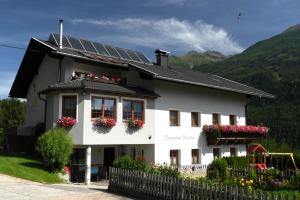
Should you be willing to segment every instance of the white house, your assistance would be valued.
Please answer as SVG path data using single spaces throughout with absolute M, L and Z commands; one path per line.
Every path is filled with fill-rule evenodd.
M 202 125 L 216 123 L 227 125 L 230 124 L 245 125 L 245 107 L 252 97 L 274 97 L 267 93 L 239 83 L 214 75 L 194 71 L 178 67 L 168 66 L 168 53 L 160 50 L 156 51 L 157 62 L 153 63 L 149 61 L 143 53 L 93 42 L 64 35 L 61 39 L 59 34 L 51 34 L 48 40 L 31 39 L 10 92 L 10 97 L 27 98 L 27 117 L 26 126 L 34 126 L 38 123 L 44 122 L 47 130 L 57 125 L 57 120 L 64 116 L 76 117 L 77 123 L 69 131 L 74 138 L 75 148 L 71 163 L 82 167 L 85 171 L 85 182 L 90 183 L 91 165 L 106 168 L 112 165 L 113 160 L 121 155 L 128 154 L 137 159 L 144 159 L 151 162 L 182 165 L 201 164 L 209 164 L 215 157 L 230 156 L 241 156 L 246 154 L 246 144 L 234 144 L 208 145 L 205 136 L 202 132 Z M 93 124 L 99 116 L 116 119 L 116 125 L 110 129 L 103 129 Z M 131 119 L 144 121 L 144 126 L 139 129 L 131 129 L 127 127 L 127 122 Z

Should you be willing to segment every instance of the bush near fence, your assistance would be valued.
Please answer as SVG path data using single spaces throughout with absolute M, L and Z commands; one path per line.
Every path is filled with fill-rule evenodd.
M 121 194 L 123 194 L 143 199 L 160 199 L 183 200 L 189 200 L 193 199 L 198 200 L 230 200 L 234 199 L 245 200 L 279 200 L 283 199 L 288 200 L 297 200 L 298 197 L 289 195 L 283 196 L 280 194 L 269 193 L 260 191 L 250 190 L 243 188 L 225 186 L 220 184 L 210 186 L 200 181 L 173 177 L 143 172 L 135 170 L 129 170 L 117 168 L 110 168 L 109 173 L 109 191 Z

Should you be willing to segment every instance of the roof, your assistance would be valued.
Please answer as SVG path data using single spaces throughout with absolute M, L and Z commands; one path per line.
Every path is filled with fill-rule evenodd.
M 171 67 L 167 68 L 156 65 L 149 65 L 137 63 L 129 63 L 130 66 L 137 69 L 145 72 L 157 79 L 169 81 L 182 83 L 200 86 L 218 89 L 239 93 L 256 96 L 263 97 L 274 98 L 275 96 L 271 94 L 240 83 L 215 75 L 207 73 L 204 73 L 197 71 L 189 69 L 176 67 Z
M 118 94 L 132 96 L 150 98 L 155 98 L 159 97 L 159 95 L 143 88 L 137 87 L 132 87 L 121 85 L 100 82 L 83 79 L 84 80 L 75 80 L 63 83 L 54 84 L 49 86 L 43 90 L 38 93 L 43 94 L 44 94 L 48 93 L 52 91 L 65 90 L 77 90 L 79 89 L 89 91 L 99 91 L 105 93 L 114 94 Z
M 268 151 L 260 144 L 254 144 L 250 145 L 247 149 L 247 153 L 249 154 L 258 153 L 256 152 L 261 153 L 265 153 Z
M 172 67 L 163 67 L 150 63 L 134 62 L 130 60 L 91 53 L 86 51 L 81 51 L 77 49 L 67 48 L 59 49 L 57 45 L 49 41 L 45 41 L 32 38 L 27 49 L 36 49 L 39 53 L 38 54 L 27 50 L 22 62 L 14 82 L 9 95 L 12 97 L 26 98 L 27 92 L 33 77 L 37 74 L 38 68 L 43 58 L 46 53 L 56 56 L 65 56 L 72 57 L 80 61 L 85 61 L 100 64 L 107 64 L 113 67 L 125 68 L 126 70 L 130 68 L 149 75 L 154 79 L 162 80 L 205 87 L 228 91 L 242 94 L 254 96 L 271 98 L 275 98 L 275 96 L 266 92 L 254 88 L 231 80 L 226 79 L 216 75 L 205 73 L 184 68 Z

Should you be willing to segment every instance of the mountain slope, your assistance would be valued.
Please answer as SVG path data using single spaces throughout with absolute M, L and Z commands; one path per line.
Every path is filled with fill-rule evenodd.
M 207 51 L 202 53 L 194 51 L 191 51 L 186 54 L 182 56 L 170 56 L 169 63 L 170 61 L 170 65 L 174 66 L 179 66 L 183 67 L 194 68 L 194 66 L 198 66 L 203 64 L 207 64 L 223 60 L 225 58 L 227 58 L 224 55 L 218 52 L 212 51 Z
M 292 146 L 300 148 L 300 26 L 296 25 L 277 35 L 269 39 L 258 42 L 241 53 L 221 61 L 212 63 L 195 65 L 193 69 L 216 74 L 263 90 L 278 96 L 276 100 L 263 100 L 252 103 L 247 107 L 247 124 L 263 124 L 271 127 L 271 137 L 275 137 L 279 142 L 286 142 Z

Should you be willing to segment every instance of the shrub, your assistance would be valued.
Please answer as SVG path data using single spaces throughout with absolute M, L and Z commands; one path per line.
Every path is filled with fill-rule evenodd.
M 249 157 L 247 156 L 243 156 L 241 157 L 223 157 L 222 159 L 226 160 L 227 163 L 229 167 L 236 168 L 248 168 L 249 166 Z
M 133 160 L 129 155 L 125 155 L 123 156 L 118 158 L 113 162 L 113 166 L 119 168 L 131 170 L 136 170 L 151 173 L 163 175 L 168 176 L 176 177 L 180 177 L 181 175 L 177 168 L 165 165 L 152 165 L 146 161 L 140 160 Z
M 222 159 L 217 159 L 213 161 L 208 167 L 208 172 L 209 170 L 208 175 L 212 171 L 214 174 L 218 174 L 218 177 L 215 178 L 220 178 L 221 180 L 225 180 L 227 176 L 228 173 L 227 164 L 226 160 Z M 218 171 L 218 173 L 215 172 Z M 213 175 L 215 176 L 217 175 Z
M 71 136 L 62 128 L 54 128 L 45 133 L 39 137 L 37 144 L 37 151 L 42 155 L 44 162 L 45 166 L 49 168 L 52 171 L 58 171 L 62 170 L 64 166 L 68 163 L 73 147 L 73 141 Z

